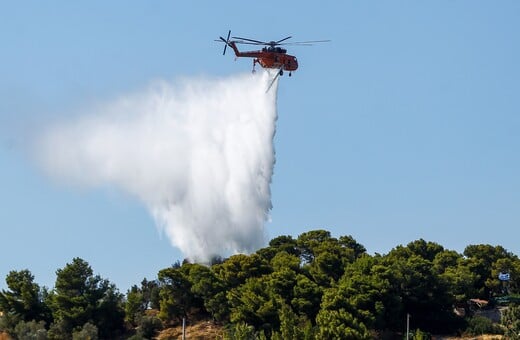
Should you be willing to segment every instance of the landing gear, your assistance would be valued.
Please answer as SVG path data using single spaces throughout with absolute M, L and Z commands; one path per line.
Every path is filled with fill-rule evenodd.
M 292 72 L 289 72 L 289 77 L 293 76 L 292 75 Z
M 281 76 L 283 76 L 283 71 L 284 70 L 280 69 L 279 74 Z

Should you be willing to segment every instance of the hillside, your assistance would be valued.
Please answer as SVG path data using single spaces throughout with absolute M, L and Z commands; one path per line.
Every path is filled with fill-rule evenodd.
M 238 254 L 225 259 L 215 257 L 210 266 L 184 261 L 158 271 L 156 279 L 143 281 L 123 295 L 107 280 L 97 275 L 86 261 L 76 258 L 62 269 L 58 269 L 55 287 L 49 290 L 40 287 L 29 270 L 11 271 L 6 279 L 8 289 L 0 292 L 0 308 L 5 314 L 0 320 L 0 330 L 21 338 L 43 333 L 54 339 L 77 337 L 111 339 L 132 336 L 133 340 L 150 338 L 173 339 L 181 337 L 180 319 L 186 318 L 188 338 L 207 338 L 224 337 L 234 339 L 262 338 L 281 339 L 371 339 L 378 334 L 385 334 L 385 339 L 401 338 L 406 318 L 410 314 L 410 331 L 425 338 L 432 334 L 465 335 L 474 336 L 482 334 L 517 334 L 520 308 L 514 305 L 520 300 L 520 258 L 502 247 L 484 244 L 468 245 L 462 253 L 446 249 L 442 245 L 420 239 L 394 248 L 386 254 L 371 254 L 351 236 L 332 237 L 327 230 L 312 230 L 296 237 L 280 236 L 272 239 L 267 246 L 250 255 Z M 501 314 L 496 312 L 500 306 L 506 307 Z

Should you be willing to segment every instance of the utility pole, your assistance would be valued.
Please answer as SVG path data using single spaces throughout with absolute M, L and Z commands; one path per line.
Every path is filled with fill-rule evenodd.
M 185 340 L 186 338 L 185 322 L 185 317 L 183 317 L 182 322 L 182 340 Z
M 409 323 L 410 315 L 411 314 L 407 313 L 406 320 L 406 340 L 409 340 Z

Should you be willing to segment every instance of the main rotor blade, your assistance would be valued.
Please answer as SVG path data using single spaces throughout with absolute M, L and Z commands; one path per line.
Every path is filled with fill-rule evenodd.
M 288 37 L 282 39 L 275 42 L 277 44 L 281 43 L 281 42 L 286 40 L 292 38 L 292 36 L 288 36 Z
M 281 43 L 283 44 L 278 44 L 276 45 L 285 46 L 314 46 L 313 44 L 301 43 Z
M 241 44 L 256 45 L 266 45 L 265 43 L 257 42 L 259 43 L 255 42 L 251 42 L 236 40 L 237 41 L 233 41 L 237 44 Z
M 315 40 L 313 41 L 303 41 L 287 43 L 281 44 L 282 45 L 286 45 L 293 44 L 291 45 L 300 44 L 307 44 L 320 43 L 329 42 L 332 40 Z
M 245 38 L 243 38 L 234 36 L 231 38 L 236 39 L 238 39 L 246 41 L 253 42 L 260 44 L 264 44 L 262 45 L 268 44 L 268 43 L 256 40 Z

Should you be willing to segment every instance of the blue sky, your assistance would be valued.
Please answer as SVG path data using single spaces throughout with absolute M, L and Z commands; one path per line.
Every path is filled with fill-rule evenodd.
M 144 1 L 34 2 L 3 4 L 0 13 L 0 235 L 2 246 L 0 266 L 0 288 L 6 287 L 3 278 L 12 269 L 29 268 L 41 285 L 54 286 L 55 271 L 77 256 L 89 261 L 94 271 L 116 283 L 123 290 L 145 278 L 154 278 L 158 271 L 183 257 L 157 232 L 153 220 L 139 202 L 109 187 L 92 190 L 71 187 L 46 178 L 26 150 L 44 125 L 78 115 L 82 108 L 143 89 L 154 80 L 225 76 L 250 71 L 251 61 L 221 55 L 221 46 L 212 40 L 232 29 L 233 34 L 263 40 L 276 40 L 292 34 L 295 40 L 332 39 L 330 43 L 312 47 L 294 47 L 288 51 L 298 57 L 300 68 L 291 78 L 283 76 L 279 87 L 277 132 L 275 138 L 276 162 L 272 186 L 273 209 L 267 231 L 270 237 L 287 234 L 295 236 L 310 229 L 326 228 L 336 236 L 351 234 L 371 252 L 385 253 L 396 245 L 423 238 L 461 252 L 467 244 L 483 243 L 500 244 L 519 255 L 520 173 L 519 61 L 520 2 L 444 1 L 429 2 L 403 1 L 304 3 L 266 1 L 261 3 Z

